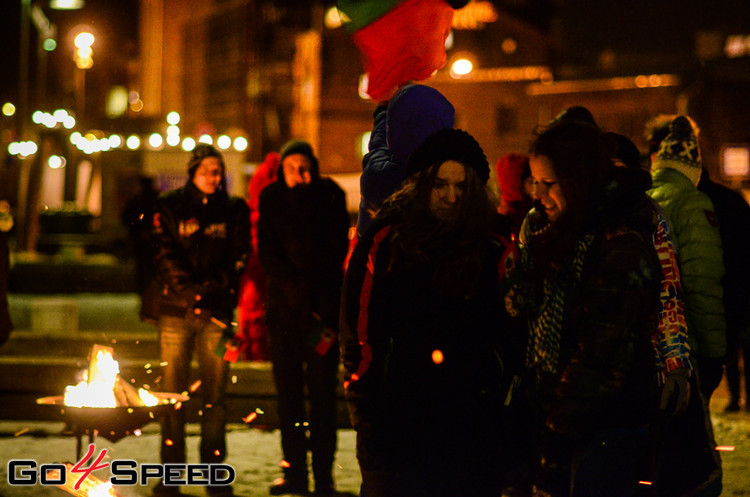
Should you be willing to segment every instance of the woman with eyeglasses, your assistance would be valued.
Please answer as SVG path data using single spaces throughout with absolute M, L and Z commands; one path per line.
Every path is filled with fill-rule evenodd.
M 533 480 L 536 496 L 638 496 L 651 479 L 647 456 L 658 399 L 651 339 L 657 328 L 661 269 L 651 240 L 655 219 L 644 191 L 627 184 L 627 177 L 616 174 L 600 131 L 592 125 L 578 122 L 554 123 L 537 136 L 531 147 L 530 165 L 534 186 L 535 206 L 525 220 L 519 239 L 523 269 L 521 282 L 514 287 L 508 301 L 511 312 L 524 314 L 528 320 L 530 336 L 526 352 L 526 386 L 538 423 L 538 467 Z

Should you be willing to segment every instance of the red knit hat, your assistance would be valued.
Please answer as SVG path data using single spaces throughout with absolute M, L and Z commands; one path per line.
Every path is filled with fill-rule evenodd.
M 529 175 L 529 158 L 524 155 L 511 153 L 504 156 L 498 160 L 495 166 L 496 174 L 502 203 L 508 203 L 522 201 L 524 197 L 522 189 L 523 180 Z

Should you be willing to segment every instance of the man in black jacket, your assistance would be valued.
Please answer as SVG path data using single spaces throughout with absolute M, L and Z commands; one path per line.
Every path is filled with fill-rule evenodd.
M 349 220 L 344 192 L 333 180 L 319 177 L 318 162 L 310 145 L 303 141 L 291 141 L 282 148 L 278 180 L 263 191 L 259 199 L 258 254 L 268 278 L 266 321 L 268 325 L 275 382 L 278 393 L 282 448 L 285 461 L 284 478 L 277 480 L 270 490 L 272 495 L 308 492 L 307 447 L 311 449 L 316 495 L 333 495 L 332 468 L 336 446 L 336 389 L 339 352 L 336 338 L 340 292 L 343 276 L 343 262 L 347 253 Z M 308 390 L 311 409 L 308 423 L 304 401 L 305 384 Z M 307 439 L 308 425 L 310 434 L 309 445 Z
M 215 352 L 224 339 L 223 335 L 232 319 L 237 300 L 238 284 L 250 246 L 249 210 L 243 198 L 229 196 L 226 191 L 225 166 L 221 154 L 212 146 L 201 144 L 195 148 L 188 166 L 189 179 L 185 186 L 166 193 L 159 198 L 154 223 L 155 263 L 160 292 L 158 316 L 161 361 L 166 363 L 163 370 L 163 388 L 170 392 L 182 392 L 188 390 L 192 354 L 196 350 L 200 367 L 202 409 L 200 459 L 202 463 L 220 463 L 226 459 L 225 423 L 226 411 L 224 400 L 229 364 Z M 183 409 L 178 409 L 163 417 L 161 454 L 163 463 L 185 463 L 185 415 Z M 206 487 L 210 496 L 232 496 L 231 486 Z M 155 495 L 179 495 L 178 487 L 159 485 L 154 490 Z

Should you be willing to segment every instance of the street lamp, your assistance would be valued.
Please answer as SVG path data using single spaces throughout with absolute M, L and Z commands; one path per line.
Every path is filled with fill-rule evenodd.
M 85 109 L 85 70 L 93 67 L 93 51 L 92 46 L 95 40 L 94 35 L 88 31 L 84 31 L 75 36 L 74 43 L 75 47 L 73 59 L 76 65 L 75 78 L 75 98 L 78 117 L 83 116 Z
M 95 40 L 94 35 L 88 32 L 81 32 L 75 37 L 74 42 L 76 49 L 74 55 L 74 61 L 76 62 L 76 66 L 80 69 L 90 69 L 93 65 L 93 51 L 92 46 Z

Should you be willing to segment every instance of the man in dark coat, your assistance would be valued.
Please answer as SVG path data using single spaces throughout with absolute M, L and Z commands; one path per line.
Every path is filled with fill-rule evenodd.
M 336 338 L 340 292 L 343 276 L 343 262 L 347 253 L 349 221 L 344 192 L 333 180 L 319 177 L 318 162 L 310 145 L 303 141 L 291 141 L 282 148 L 278 180 L 262 191 L 259 203 L 258 238 L 258 255 L 267 275 L 266 321 L 268 326 L 274 375 L 279 398 L 282 449 L 285 461 L 284 478 L 277 480 L 271 488 L 271 495 L 308 492 L 307 447 L 311 449 L 316 495 L 333 494 L 332 468 L 336 446 L 336 388 L 339 353 Z M 306 384 L 310 399 L 309 444 L 307 440 L 308 422 L 305 406 L 304 388 Z
M 727 356 L 726 373 L 730 394 L 730 401 L 725 410 L 731 412 L 739 410 L 740 390 L 740 378 L 738 364 L 738 357 L 740 352 L 744 353 L 745 401 L 745 409 L 750 412 L 750 345 L 750 332 L 748 328 L 750 324 L 750 261 L 747 256 L 750 251 L 750 207 L 740 193 L 711 180 L 706 169 L 703 169 L 697 188 L 708 196 L 714 204 L 715 212 L 718 221 L 726 270 L 723 284 L 727 339 Z
M 185 186 L 160 195 L 154 222 L 155 264 L 159 286 L 158 324 L 160 332 L 160 358 L 164 363 L 162 388 L 169 392 L 182 392 L 188 389 L 192 355 L 195 349 L 200 367 L 202 409 L 200 459 L 202 463 L 220 463 L 226 459 L 225 423 L 226 411 L 224 401 L 229 365 L 216 351 L 222 344 L 236 305 L 238 284 L 250 246 L 249 210 L 243 198 L 228 196 L 225 185 L 225 166 L 221 154 L 209 145 L 202 144 L 195 148 L 188 166 L 189 179 Z M 162 439 L 161 454 L 163 463 L 185 463 L 185 409 L 170 411 L 162 420 Z M 231 486 L 206 487 L 210 496 L 232 496 Z M 160 485 L 153 490 L 156 496 L 180 495 L 177 487 Z

